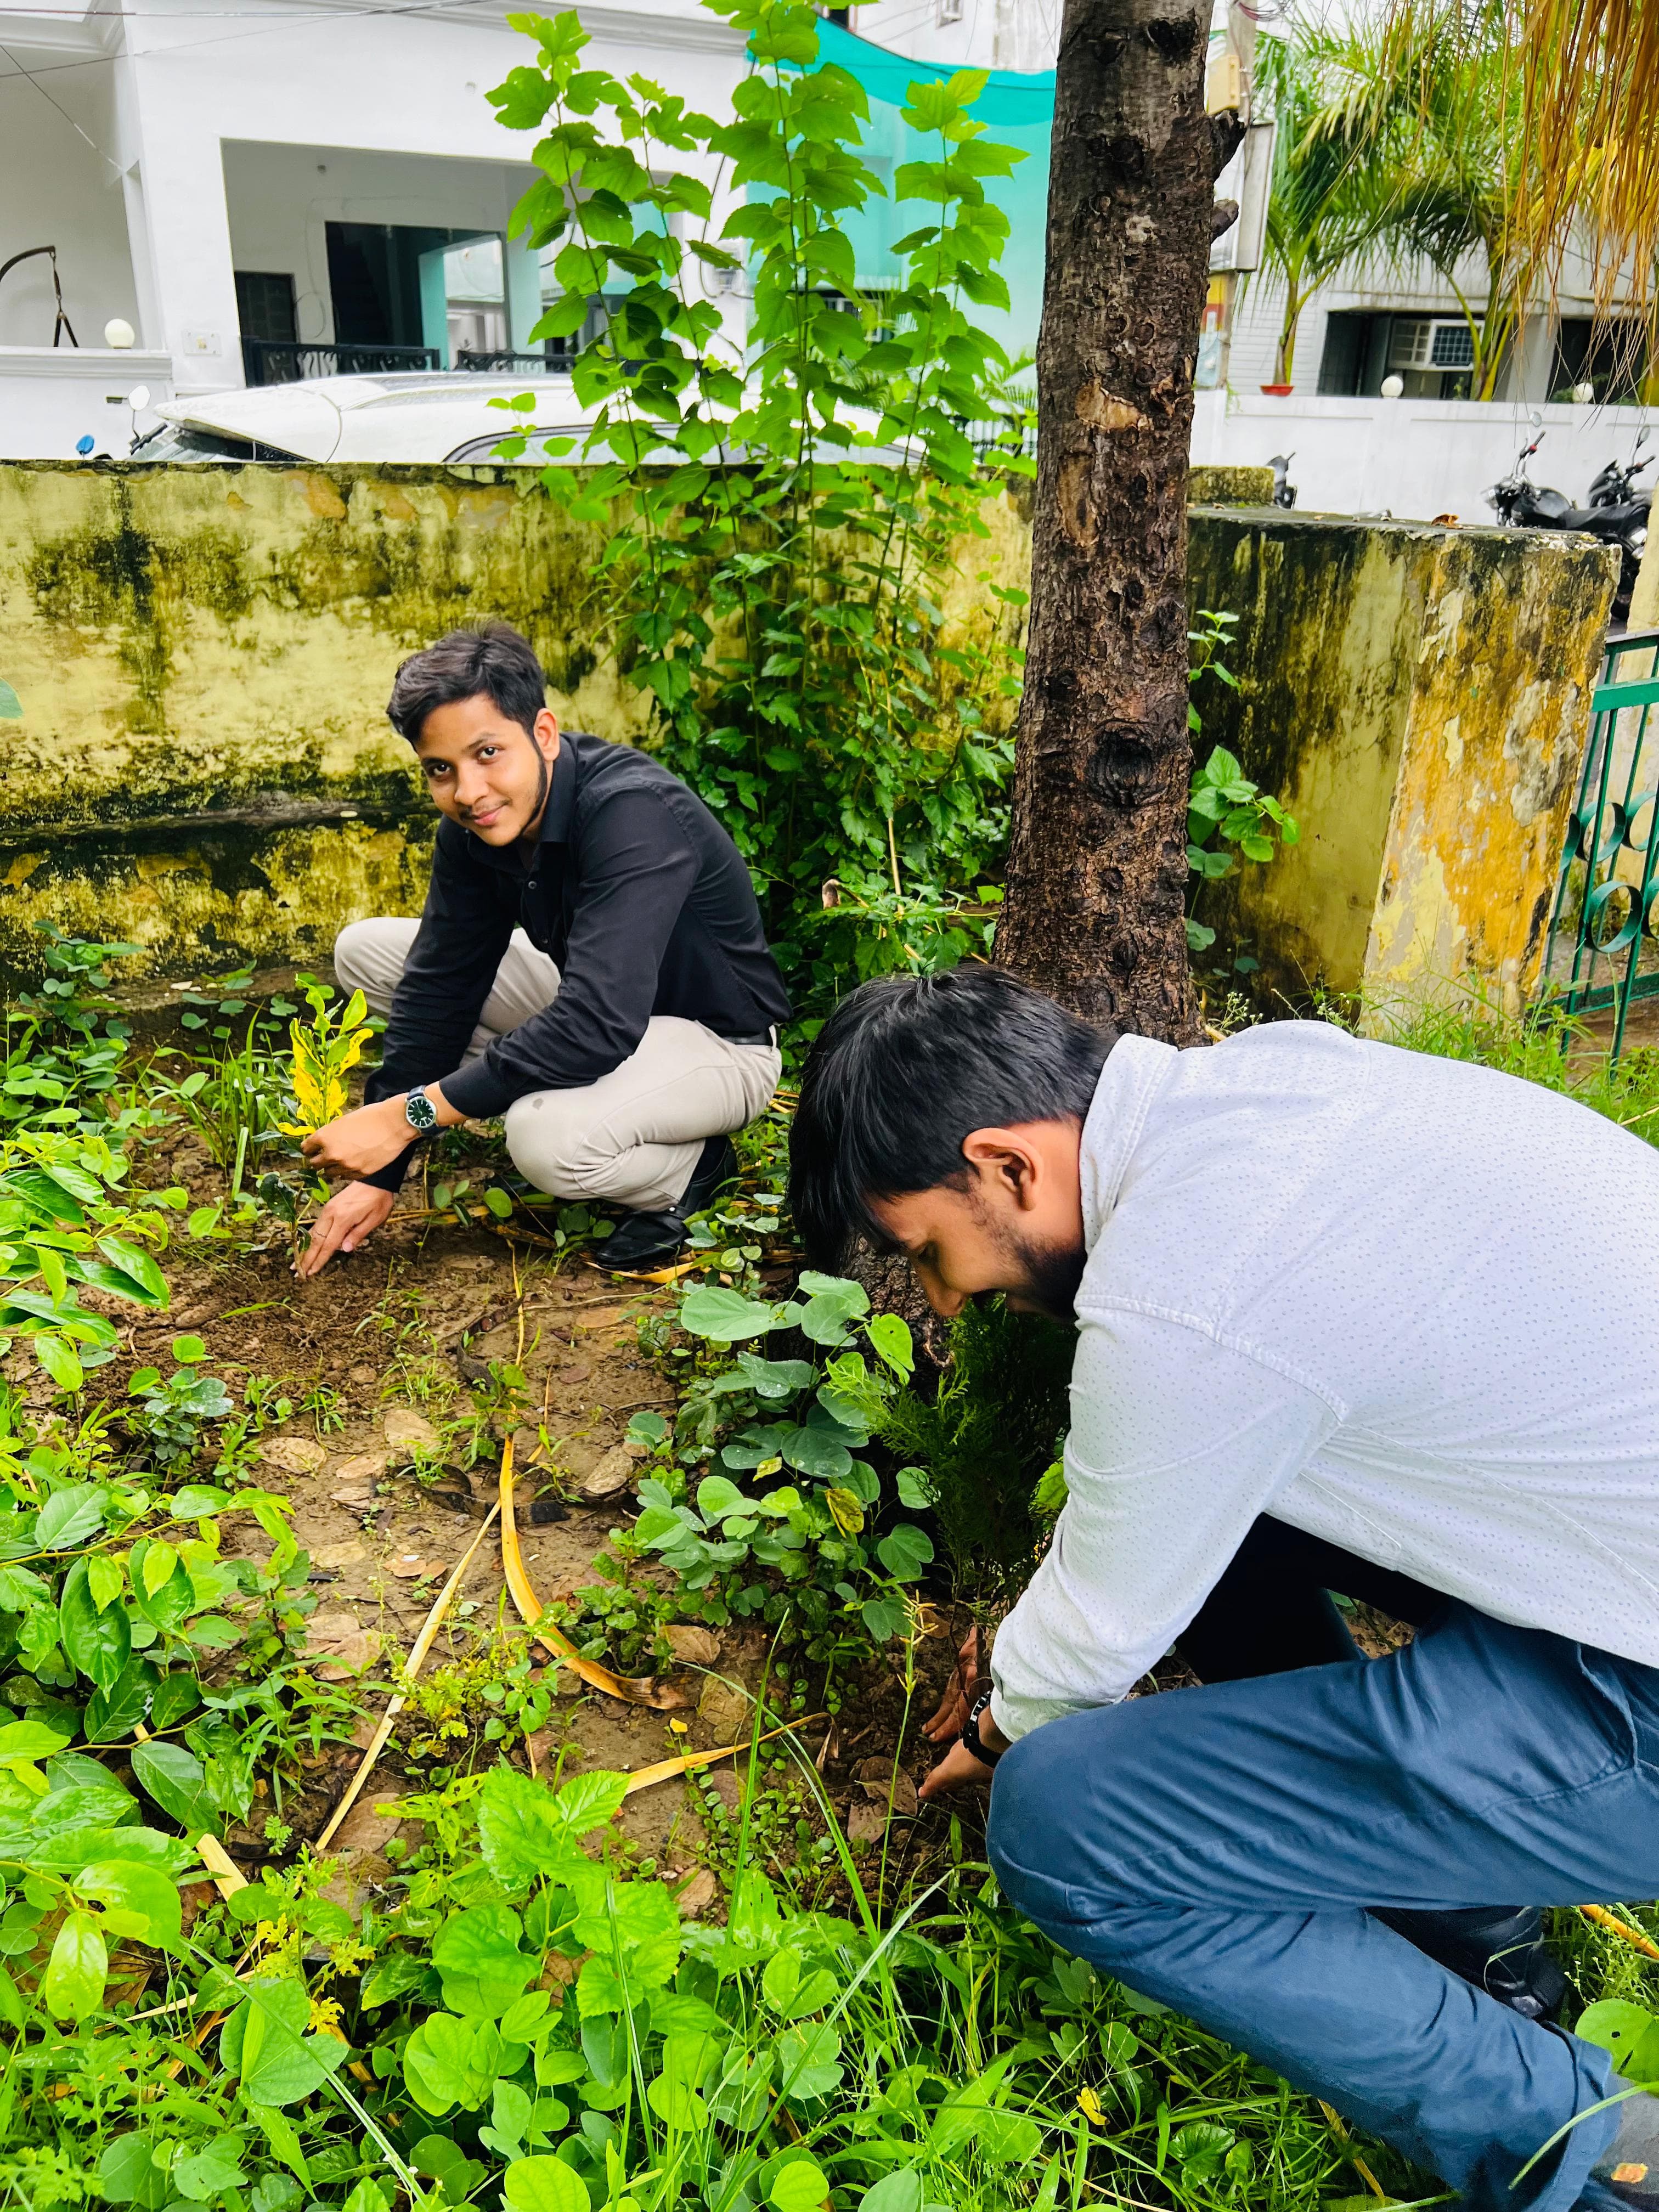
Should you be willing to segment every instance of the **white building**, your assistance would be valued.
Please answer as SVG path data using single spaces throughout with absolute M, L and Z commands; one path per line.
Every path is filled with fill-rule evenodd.
M 345 0 L 84 0 L 64 8 L 0 8 L 0 261 L 52 246 L 73 348 L 57 315 L 52 259 L 34 252 L 0 280 L 0 456 L 68 455 L 85 433 L 103 450 L 126 451 L 126 392 L 140 383 L 159 398 L 342 367 L 450 365 L 456 352 L 523 351 L 541 308 L 543 275 L 535 254 L 506 237 L 510 210 L 532 179 L 532 135 L 503 130 L 485 95 L 533 51 L 505 21 L 509 0 L 422 0 L 391 7 Z M 690 0 L 612 0 L 582 10 L 593 65 L 656 77 L 702 110 L 724 111 L 744 64 L 744 37 Z M 132 350 L 112 352 L 103 335 L 112 319 L 131 326 Z

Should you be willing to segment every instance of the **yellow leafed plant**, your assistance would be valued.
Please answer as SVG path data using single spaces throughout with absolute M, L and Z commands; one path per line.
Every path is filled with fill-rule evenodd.
M 330 1124 L 349 1109 L 349 1072 L 356 1065 L 373 1032 L 363 993 L 356 991 L 337 1016 L 330 1012 L 326 994 L 319 985 L 307 989 L 313 1013 L 309 1023 L 295 1020 L 291 1025 L 292 1057 L 289 1073 L 298 1119 L 278 1125 L 285 1135 L 305 1136 Z

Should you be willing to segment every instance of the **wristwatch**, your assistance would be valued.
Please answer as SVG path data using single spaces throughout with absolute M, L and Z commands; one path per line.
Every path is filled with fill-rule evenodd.
M 422 1086 L 416 1086 L 408 1092 L 404 1103 L 404 1116 L 411 1130 L 422 1136 L 431 1133 L 438 1126 L 438 1111 Z
M 979 1718 L 990 1706 L 993 1692 L 987 1689 L 971 1705 L 967 1723 L 960 1733 L 958 1741 L 975 1759 L 993 1768 L 1003 1754 L 1000 1751 L 992 1749 L 981 1741 L 979 1729 Z

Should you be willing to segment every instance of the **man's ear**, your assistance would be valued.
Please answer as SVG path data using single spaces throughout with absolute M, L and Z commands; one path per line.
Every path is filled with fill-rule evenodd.
M 1030 1211 L 1036 1200 L 1036 1186 L 1043 1167 L 1039 1149 L 1031 1143 L 1028 1132 L 1006 1127 L 991 1127 L 971 1132 L 963 1143 L 963 1157 L 988 1197 L 993 1188 L 1012 1200 L 1018 1211 Z
M 557 720 L 551 710 L 544 707 L 538 714 L 533 729 L 532 735 L 544 758 L 550 763 L 556 758 L 560 744 L 560 731 Z

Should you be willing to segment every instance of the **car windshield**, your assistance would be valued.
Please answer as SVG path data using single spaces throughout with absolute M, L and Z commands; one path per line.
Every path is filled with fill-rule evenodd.
M 178 461 L 236 460 L 292 463 L 302 458 L 286 449 L 196 426 L 164 422 L 137 442 L 132 453 L 149 460 Z

